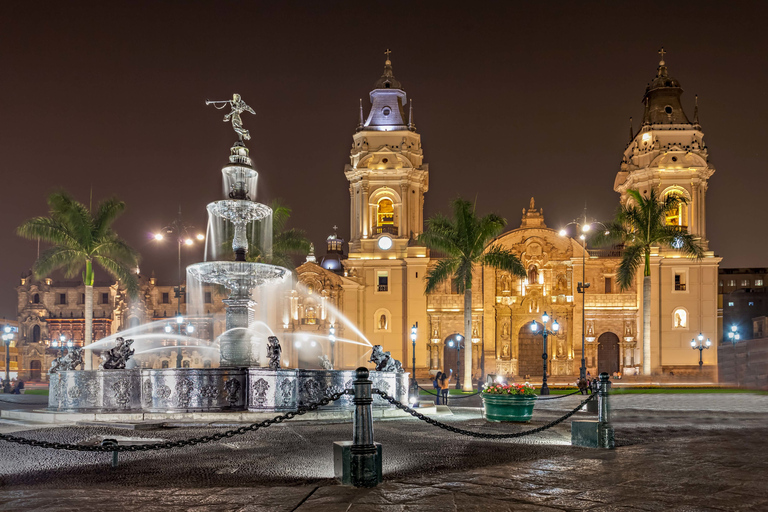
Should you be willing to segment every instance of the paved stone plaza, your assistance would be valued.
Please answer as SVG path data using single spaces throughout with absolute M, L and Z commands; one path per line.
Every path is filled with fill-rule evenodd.
M 385 483 L 373 490 L 337 486 L 333 480 L 332 441 L 351 439 L 349 423 L 287 423 L 214 444 L 164 451 L 121 454 L 118 468 L 109 468 L 110 455 L 54 451 L 2 443 L 0 510 L 109 510 L 398 511 L 621 510 L 768 510 L 768 440 L 765 423 L 768 418 L 768 396 L 740 394 L 675 395 L 623 395 L 612 397 L 616 432 L 617 450 L 601 451 L 570 446 L 569 420 L 541 434 L 512 441 L 487 441 L 458 436 L 413 419 L 376 421 L 376 440 L 384 444 Z M 111 436 L 158 439 L 181 439 L 224 430 L 226 426 L 139 430 L 75 426 L 38 429 L 35 425 L 3 423 L 1 428 L 30 438 L 72 442 Z M 524 426 L 489 424 L 480 418 L 477 407 L 452 407 L 454 414 L 439 420 L 481 432 L 519 431 L 547 423 L 578 403 L 581 397 L 575 396 L 538 404 L 533 423 Z M 2 408 L 18 406 L 0 401 Z

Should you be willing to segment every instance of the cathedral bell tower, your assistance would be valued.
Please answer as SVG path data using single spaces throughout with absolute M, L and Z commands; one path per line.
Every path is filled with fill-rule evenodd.
M 428 166 L 424 164 L 420 138 L 414 123 L 412 102 L 408 103 L 406 94 L 398 80 L 394 76 L 388 52 L 384 72 L 370 93 L 371 108 L 365 119 L 361 99 L 358 126 L 353 140 L 349 163 L 344 170 L 350 185 L 351 206 L 350 213 L 350 258 L 355 254 L 384 252 L 402 257 L 410 239 L 418 237 L 423 228 L 423 195 L 428 189 Z M 407 119 L 405 114 L 406 104 L 409 112 Z
M 630 141 L 624 152 L 621 168 L 614 183 L 614 189 L 621 194 L 622 205 L 628 200 L 627 189 L 637 189 L 645 196 L 651 188 L 655 188 L 661 197 L 671 194 L 677 194 L 687 198 L 687 204 L 683 204 L 675 214 L 668 216 L 667 222 L 700 238 L 702 246 L 707 250 L 705 200 L 709 179 L 715 171 L 710 161 L 698 117 L 698 105 L 695 106 L 693 121 L 689 120 L 683 109 L 681 102 L 682 89 L 679 82 L 669 75 L 662 50 L 656 77 L 647 87 L 643 98 L 644 112 L 642 125 L 637 133 L 630 133 Z
M 424 195 L 428 189 L 428 166 L 424 163 L 420 136 L 416 131 L 413 114 L 413 101 L 409 102 L 400 82 L 394 76 L 388 50 L 383 73 L 375 83 L 370 95 L 371 106 L 366 117 L 360 100 L 358 125 L 353 138 L 350 160 L 344 171 L 349 184 L 350 200 L 350 230 L 348 259 L 343 260 L 345 274 L 358 282 L 364 291 L 364 300 L 360 301 L 358 325 L 372 343 L 382 345 L 409 368 L 413 364 L 410 331 L 416 323 L 422 331 L 416 350 L 416 367 L 428 372 L 427 341 L 428 320 L 424 283 L 428 261 L 428 250 L 415 242 L 424 225 L 423 210 Z

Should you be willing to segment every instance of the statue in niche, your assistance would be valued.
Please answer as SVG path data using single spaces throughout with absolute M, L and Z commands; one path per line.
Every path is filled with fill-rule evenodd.
M 378 325 L 379 330 L 386 330 L 388 325 L 388 322 L 386 314 L 381 314 L 379 318 Z
M 502 348 L 502 350 L 501 357 L 506 359 L 510 358 L 510 347 L 509 343 L 505 343 Z
M 565 276 L 560 275 L 558 278 L 557 283 L 557 289 L 559 290 L 563 290 L 563 291 L 567 289 L 567 282 Z
M 432 332 L 432 338 L 434 339 L 438 339 L 439 337 L 439 330 L 437 326 L 438 325 L 435 325 Z
M 501 333 L 501 337 L 504 339 L 508 339 L 510 334 L 509 320 L 505 319 L 502 324 Z
M 682 316 L 680 312 L 679 311 L 675 313 L 675 327 L 685 327 L 685 321 Z
M 535 265 L 531 265 L 528 270 L 528 283 L 529 285 L 533 285 L 538 283 L 538 270 L 536 266 Z
M 631 322 L 627 321 L 625 324 L 625 336 L 632 336 L 632 326 Z
M 557 337 L 557 356 L 562 358 L 565 354 L 565 339 L 562 337 Z
M 593 325 L 591 322 L 587 324 L 587 336 L 594 336 L 594 332 Z
M 511 280 L 509 275 L 505 273 L 501 275 L 500 281 L 502 291 L 507 292 L 511 290 Z

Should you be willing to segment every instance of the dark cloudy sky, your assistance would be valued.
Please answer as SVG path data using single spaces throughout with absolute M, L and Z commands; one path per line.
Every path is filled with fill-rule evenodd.
M 605 219 L 612 214 L 619 196 L 611 189 L 628 136 L 628 117 L 639 127 L 644 87 L 655 76 L 659 47 L 665 46 L 670 74 L 682 82 L 686 111 L 692 115 L 694 93 L 700 96 L 700 117 L 716 172 L 710 182 L 707 204 L 709 239 L 726 266 L 768 266 L 766 148 L 768 117 L 768 40 L 763 30 L 768 11 L 766 2 L 448 2 L 444 1 L 324 2 L 3 2 L 0 10 L 0 162 L 2 188 L 0 226 L 0 316 L 14 316 L 18 276 L 33 264 L 37 244 L 17 238 L 13 231 L 25 218 L 46 213 L 45 195 L 62 187 L 87 202 L 91 186 L 96 200 L 116 193 L 129 207 L 115 228 L 143 254 L 142 273 L 155 272 L 162 283 L 175 277 L 175 250 L 147 241 L 147 234 L 172 220 L 180 203 L 188 222 L 204 227 L 206 203 L 221 197 L 220 169 L 235 137 L 218 112 L 202 102 L 240 93 L 258 114 L 243 118 L 254 139 L 248 144 L 260 173 L 259 199 L 265 203 L 277 196 L 293 207 L 292 226 L 306 229 L 318 246 L 336 223 L 348 238 L 348 185 L 343 173 L 357 120 L 358 97 L 364 99 L 382 72 L 385 48 L 391 48 L 394 73 L 415 103 L 415 118 L 431 173 L 425 214 L 443 210 L 457 194 L 477 200 L 481 212 L 500 212 L 514 228 L 531 196 L 545 209 L 546 223 L 555 228 L 579 215 L 586 201 L 591 215 Z M 186 250 L 185 264 L 202 259 L 201 249 Z

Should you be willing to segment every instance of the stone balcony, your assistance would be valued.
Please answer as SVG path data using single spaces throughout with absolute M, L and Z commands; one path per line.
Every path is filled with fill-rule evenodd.
M 585 303 L 586 309 L 601 310 L 634 310 L 638 309 L 638 298 L 636 294 L 591 294 L 587 293 L 585 297 Z

